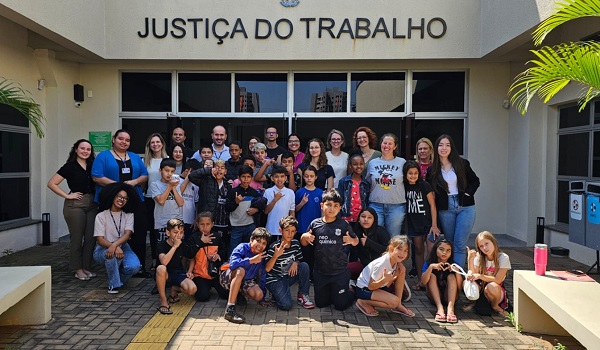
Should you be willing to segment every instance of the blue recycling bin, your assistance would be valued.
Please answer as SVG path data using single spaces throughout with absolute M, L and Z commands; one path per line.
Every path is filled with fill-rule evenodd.
M 587 218 L 585 213 L 586 201 L 585 187 L 586 183 L 584 180 L 569 181 L 569 241 L 581 245 L 585 245 L 585 238 Z
M 600 182 L 587 182 L 586 185 L 586 220 L 587 220 L 586 225 L 584 245 L 595 250 L 600 250 Z

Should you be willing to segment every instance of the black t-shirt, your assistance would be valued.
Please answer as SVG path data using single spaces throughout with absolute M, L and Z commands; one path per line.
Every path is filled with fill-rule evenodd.
M 118 165 L 119 165 L 119 182 L 123 182 L 132 180 L 133 172 L 132 164 L 131 159 L 127 159 L 124 163 L 122 160 L 116 160 Z
M 272 149 L 268 147 L 266 149 L 267 156 L 271 159 L 275 159 L 281 154 L 286 151 L 286 149 L 279 145 L 275 148 L 272 148 Z
M 315 181 L 315 187 L 316 187 L 325 191 L 327 188 L 327 179 L 330 177 L 335 177 L 335 174 L 333 168 L 329 165 L 325 165 L 327 166 L 322 167 L 317 170 L 317 178 Z M 298 168 L 302 171 L 304 171 L 308 165 L 308 164 L 304 162 L 300 164 Z
M 312 233 L 315 237 L 313 244 L 315 248 L 315 262 L 314 269 L 320 273 L 326 275 L 336 275 L 347 271 L 348 255 L 348 251 L 344 245 L 343 238 L 347 231 L 351 237 L 356 238 L 351 226 L 344 220 L 337 218 L 334 222 L 327 223 L 321 218 L 317 218 L 310 223 L 308 230 L 312 230 Z
M 169 262 L 166 267 L 168 271 L 181 270 L 181 269 L 186 270 L 188 269 L 183 265 L 183 257 L 193 258 L 196 253 L 192 254 L 193 249 L 185 242 L 182 242 L 175 252 L 173 256 Z M 166 254 L 170 251 L 172 247 L 166 240 L 162 241 L 158 242 L 157 249 L 157 255 L 160 256 L 160 254 Z
M 431 210 L 429 202 L 427 199 L 427 194 L 433 191 L 430 185 L 424 181 L 419 181 L 413 185 L 408 184 L 405 186 L 406 204 L 407 217 L 409 228 L 415 232 L 424 234 L 428 233 L 432 223 L 431 214 Z
M 85 194 L 94 193 L 95 189 L 95 184 L 92 179 L 91 172 L 91 164 L 87 166 L 87 169 L 83 169 L 80 164 L 76 161 L 73 161 L 65 163 L 65 164 L 56 172 L 66 180 L 69 188 L 71 192 L 79 192 Z

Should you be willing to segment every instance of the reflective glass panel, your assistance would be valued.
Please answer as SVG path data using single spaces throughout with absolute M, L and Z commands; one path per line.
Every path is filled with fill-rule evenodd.
M 558 175 L 567 176 L 579 176 L 588 177 L 589 144 L 589 132 L 582 133 L 559 135 Z
M 122 110 L 125 112 L 165 112 L 172 111 L 172 105 L 171 98 L 172 94 L 171 73 L 138 73 L 122 72 Z
M 438 119 L 434 120 L 428 119 L 417 119 L 415 122 L 414 143 L 422 137 L 427 137 L 434 144 L 439 136 L 443 134 L 451 135 L 452 138 L 456 147 L 462 156 L 464 153 L 464 131 L 465 119 Z M 410 147 L 416 147 L 416 143 L 415 145 Z M 416 151 L 413 148 L 413 153 Z
M 170 134 L 167 138 L 167 119 L 149 119 L 127 118 L 122 118 L 122 128 L 128 131 L 130 135 L 130 144 L 129 151 L 142 155 L 145 153 L 145 144 L 148 136 L 154 133 L 160 133 L 168 144 L 170 138 Z
M 325 113 L 329 112 L 347 112 L 347 73 L 298 73 L 294 75 L 294 112 L 301 112 Z
M 569 181 L 558 181 L 557 198 L 557 222 L 565 223 L 569 224 Z
M 29 172 L 29 134 L 17 133 L 14 132 L 0 131 L 0 173 Z M 4 192 L 2 192 L 2 196 L 4 196 Z
M 179 97 L 179 112 L 231 112 L 231 74 L 227 73 L 181 73 L 178 75 Z
M 418 112 L 465 112 L 465 72 L 414 72 L 413 75 L 413 111 Z
M 351 73 L 351 112 L 401 112 L 405 111 L 405 73 L 401 72 L 391 72 L 387 73 Z
M 3 193 L 0 197 L 0 222 L 2 222 L 30 217 L 29 209 L 30 207 L 30 199 L 29 178 L 0 178 L 0 193 Z
M 559 128 L 565 128 L 581 126 L 585 126 L 590 124 L 590 107 L 589 103 L 588 105 L 583 111 L 579 112 L 579 106 L 575 106 L 560 108 L 559 115 Z
M 27 118 L 16 109 L 6 104 L 0 104 L 0 124 L 12 125 L 13 126 L 28 127 L 29 125 Z
M 235 112 L 264 113 L 287 112 L 287 74 L 235 74 L 236 82 L 235 88 L 238 98 L 235 104 Z

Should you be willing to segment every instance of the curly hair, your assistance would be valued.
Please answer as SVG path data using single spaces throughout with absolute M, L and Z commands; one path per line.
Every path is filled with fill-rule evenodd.
M 357 144 L 357 135 L 360 131 L 365 132 L 368 138 L 369 142 L 369 147 L 374 150 L 377 144 L 377 137 L 375 133 L 368 127 L 364 126 L 360 126 L 362 127 L 357 128 L 354 133 L 353 136 L 353 147 L 359 147 Z
M 314 142 L 318 143 L 321 149 L 320 153 L 318 157 L 317 165 L 319 169 L 328 165 L 328 163 L 326 155 L 325 146 L 321 140 L 317 138 L 313 138 L 307 143 L 306 154 L 303 160 L 303 163 L 305 163 L 309 166 L 312 160 L 312 156 L 310 154 L 310 144 Z
M 78 139 L 73 145 L 69 153 L 67 161 L 68 162 L 76 161 L 77 157 L 76 151 L 78 148 L 80 144 L 85 142 L 91 145 L 91 152 L 89 157 L 87 158 L 86 162 L 88 166 L 91 166 L 95 158 L 95 156 L 94 149 L 92 144 L 89 140 L 85 139 Z
M 137 207 L 141 203 L 138 195 L 133 186 L 123 183 L 119 182 L 115 182 L 105 186 L 100 193 L 99 198 L 99 210 L 103 211 L 111 208 L 115 198 L 119 192 L 124 191 L 127 193 L 128 199 L 124 206 L 122 210 L 127 213 L 133 213 Z

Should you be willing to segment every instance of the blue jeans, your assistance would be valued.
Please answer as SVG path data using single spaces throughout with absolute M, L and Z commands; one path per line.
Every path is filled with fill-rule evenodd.
M 465 267 L 466 255 L 466 248 L 469 236 L 471 233 L 475 219 L 475 206 L 468 206 L 464 207 L 459 205 L 457 196 L 449 196 L 448 201 L 448 210 L 442 210 L 438 212 L 438 218 L 442 232 L 447 239 L 453 243 L 453 249 L 454 261 L 461 266 Z
M 291 293 L 290 288 L 296 281 L 299 281 L 299 293 L 305 295 L 309 295 L 310 279 L 308 263 L 303 262 L 298 263 L 297 275 L 293 277 L 288 275 L 277 278 L 279 279 L 266 285 L 267 289 L 272 293 L 273 297 L 276 302 L 279 309 L 284 310 L 290 310 L 294 303 Z
M 121 246 L 124 256 L 121 260 L 114 257 L 108 260 L 105 255 L 107 248 L 97 245 L 93 255 L 95 261 L 99 264 L 105 266 L 108 277 L 108 286 L 114 288 L 118 288 L 122 286 L 135 274 L 140 271 L 141 265 L 138 258 L 127 243 L 126 243 Z
M 253 231 L 256 227 L 255 224 L 251 224 L 243 226 L 232 226 L 231 231 L 231 238 L 229 250 L 228 254 L 228 258 L 230 257 L 233 250 L 241 243 L 246 243 L 250 242 L 250 238 Z
M 406 211 L 406 204 L 391 204 L 373 203 L 369 203 L 369 207 L 374 209 L 378 216 L 378 226 L 384 226 L 389 233 L 391 237 L 401 234 L 401 230 Z

